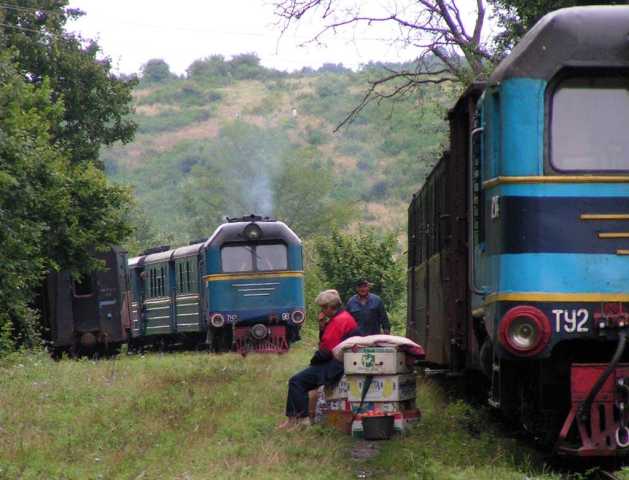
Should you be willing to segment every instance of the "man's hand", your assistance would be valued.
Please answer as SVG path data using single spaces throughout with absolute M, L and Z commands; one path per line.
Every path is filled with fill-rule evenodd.
M 329 319 L 327 317 L 323 312 L 320 312 L 318 316 L 319 328 L 321 331 Z

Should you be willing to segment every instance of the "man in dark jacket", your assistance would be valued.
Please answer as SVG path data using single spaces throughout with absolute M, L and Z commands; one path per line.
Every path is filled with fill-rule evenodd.
M 364 279 L 360 279 L 356 284 L 357 293 L 349 299 L 346 305 L 346 309 L 357 321 L 362 336 L 374 335 L 382 333 L 386 334 L 390 334 L 390 325 L 384 305 L 380 297 L 369 292 L 370 284 L 368 280 Z
M 337 382 L 343 374 L 343 363 L 335 359 L 332 354 L 332 350 L 345 339 L 358 333 L 356 321 L 349 313 L 341 308 L 342 303 L 337 290 L 327 290 L 320 293 L 315 301 L 321 308 L 322 314 L 330 320 L 326 322 L 321 321 L 322 328 L 319 347 L 310 361 L 310 366 L 293 376 L 289 381 L 286 411 L 287 419 L 277 427 L 283 429 L 299 425 L 309 425 L 308 408 L 308 392 L 317 388 L 322 385 L 329 385 Z

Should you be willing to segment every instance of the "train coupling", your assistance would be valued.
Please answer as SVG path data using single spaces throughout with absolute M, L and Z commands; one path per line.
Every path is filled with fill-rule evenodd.
M 571 368 L 571 409 L 560 432 L 556 448 L 559 454 L 589 457 L 629 455 L 629 364 L 617 364 L 605 379 L 597 393 L 590 399 L 591 393 L 607 369 L 608 364 L 574 364 Z
M 236 326 L 234 332 L 234 341 L 237 352 L 244 356 L 251 352 L 264 353 L 284 353 L 288 351 L 289 347 L 286 334 L 286 326 L 282 325 L 267 325 L 260 323 L 252 326 Z

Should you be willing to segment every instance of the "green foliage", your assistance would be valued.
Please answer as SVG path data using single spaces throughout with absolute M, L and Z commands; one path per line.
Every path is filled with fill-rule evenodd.
M 333 195 L 336 188 L 334 174 L 330 163 L 319 160 L 320 154 L 315 148 L 307 147 L 291 151 L 284 156 L 272 183 L 274 215 L 284 221 L 294 229 L 296 233 L 302 237 L 307 238 L 328 233 L 333 227 L 346 225 L 350 218 L 352 211 L 351 206 L 346 202 L 335 200 Z
M 166 110 L 157 115 L 136 115 L 135 118 L 139 126 L 137 131 L 144 134 L 149 133 L 155 133 L 178 129 L 187 125 L 208 120 L 212 115 L 212 109 L 208 108 L 197 108 L 199 109 L 173 110 Z
M 203 85 L 187 80 L 175 80 L 161 85 L 148 95 L 145 96 L 138 100 L 139 105 L 163 104 L 168 105 L 172 105 L 178 109 L 185 107 L 203 107 L 218 101 L 222 98 L 222 94 L 218 91 L 214 89 L 214 85 Z
M 146 83 L 159 83 L 174 79 L 176 77 L 170 70 L 169 64 L 162 59 L 150 59 L 141 67 L 142 81 Z
M 320 311 L 320 307 L 314 303 L 314 300 L 320 292 L 330 287 L 326 286 L 324 279 L 318 265 L 316 247 L 316 240 L 312 239 L 307 239 L 303 242 L 304 262 L 305 295 L 306 317 L 306 321 L 303 326 L 301 332 L 302 337 L 318 341 L 319 329 L 317 318 Z
M 97 43 L 64 31 L 66 21 L 80 17 L 82 13 L 76 9 L 66 9 L 68 0 L 6 0 L 0 13 L 1 22 L 5 27 L 0 38 L 0 51 L 16 50 L 15 60 L 19 65 L 19 71 L 24 81 L 39 87 L 45 81 L 51 90 L 53 98 L 63 106 L 63 121 L 56 122 L 51 127 L 54 142 L 64 146 L 73 163 L 96 160 L 101 145 L 110 145 L 117 141 L 129 142 L 133 137 L 135 125 L 127 116 L 131 111 L 131 90 L 137 81 L 117 79 L 112 73 L 110 59 L 102 57 Z
M 360 278 L 367 278 L 373 285 L 372 291 L 381 297 L 387 309 L 391 310 L 404 301 L 405 290 L 404 285 L 404 270 L 402 262 L 396 255 L 398 246 L 396 237 L 391 234 L 380 236 L 374 229 L 362 228 L 356 234 L 345 234 L 334 229 L 329 235 L 319 239 L 316 245 L 318 265 L 329 288 L 336 288 L 344 301 L 355 293 L 355 281 Z
M 51 100 L 54 94 L 45 78 L 37 88 L 23 81 L 9 54 L 0 55 L 0 220 L 3 226 L 0 232 L 0 262 L 3 266 L 3 274 L 0 278 L 0 329 L 6 334 L 10 321 L 14 344 L 31 345 L 36 338 L 32 320 L 33 315 L 28 307 L 47 270 L 64 268 L 76 273 L 97 266 L 89 255 L 93 250 L 121 241 L 128 232 L 128 227 L 122 218 L 129 198 L 126 188 L 109 186 L 102 171 L 90 163 L 85 162 L 80 166 L 71 162 L 64 149 L 54 142 L 54 130 L 64 119 L 63 103 Z
M 546 14 L 555 10 L 568 7 L 592 5 L 594 3 L 590 0 L 538 0 L 534 1 L 526 0 L 489 0 L 497 10 L 498 25 L 503 29 L 494 39 L 496 47 L 496 56 L 499 57 L 506 55 L 529 29 L 533 27 L 536 22 Z M 607 0 L 594 2 L 599 5 L 607 4 L 611 5 L 616 4 L 624 4 L 627 2 L 615 0 Z
M 306 139 L 307 143 L 314 146 L 318 146 L 329 142 L 329 135 L 320 128 L 312 127 L 306 127 Z
M 372 66 L 356 73 L 346 70 L 311 74 L 307 78 L 298 74 L 276 78 L 268 68 L 257 82 L 238 82 L 234 75 L 234 65 L 262 68 L 254 59 L 226 59 L 217 56 L 195 62 L 189 69 L 188 79 L 153 85 L 136 97 L 141 105 L 159 104 L 150 110 L 161 114 L 137 116 L 143 136 L 132 149 L 117 148 L 107 152 L 109 170 L 118 181 L 133 184 L 140 207 L 155 227 L 155 234 L 145 238 L 172 239 L 171 243 L 178 244 L 209 235 L 225 215 L 233 216 L 255 212 L 268 214 L 285 221 L 303 238 L 313 238 L 361 221 L 379 222 L 375 209 L 356 209 L 358 202 L 381 203 L 387 209 L 400 209 L 399 202 L 407 202 L 438 158 L 446 140 L 445 113 L 458 91 L 441 86 L 426 86 L 393 102 L 367 105 L 351 125 L 333 133 L 334 128 L 361 98 L 366 81 L 383 72 L 384 66 Z M 201 123 L 204 108 L 213 115 L 206 121 L 207 138 L 187 140 L 181 127 Z M 243 114 L 233 122 L 234 112 Z M 398 226 L 396 218 L 390 228 Z
M 191 239 L 209 236 L 225 216 L 237 216 L 252 213 L 268 215 L 274 214 L 272 202 L 271 183 L 281 158 L 292 147 L 280 130 L 262 128 L 240 121 L 224 124 L 215 139 L 180 142 L 173 149 L 160 153 L 155 153 L 150 162 L 145 162 L 131 172 L 119 170 L 115 178 L 133 186 L 140 206 L 155 226 L 159 238 L 172 238 L 175 244 L 187 243 Z M 143 245 L 144 249 L 152 245 Z
M 188 78 L 197 82 L 205 83 L 210 82 L 220 85 L 226 85 L 238 80 L 250 80 L 266 78 L 279 78 L 287 75 L 284 73 L 270 70 L 260 65 L 260 58 L 254 53 L 246 53 L 237 55 L 228 61 L 221 55 L 215 55 L 194 61 L 186 71 Z

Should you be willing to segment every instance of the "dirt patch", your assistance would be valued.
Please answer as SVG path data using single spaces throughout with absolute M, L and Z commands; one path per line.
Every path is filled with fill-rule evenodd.
M 152 88 L 147 88 L 136 90 L 133 91 L 132 94 L 135 99 L 139 99 L 148 96 L 153 93 L 157 90 L 157 86 Z
M 338 155 L 333 158 L 334 163 L 340 168 L 344 170 L 356 170 L 358 161 L 355 157 L 340 155 Z
M 152 137 L 152 141 L 146 148 L 146 150 L 153 148 L 159 151 L 163 151 L 171 149 L 177 144 L 183 141 L 190 140 L 196 140 L 208 138 L 216 138 L 220 130 L 220 121 L 216 119 L 210 119 L 203 122 L 193 124 L 174 131 L 161 133 L 159 136 Z
M 135 110 L 137 114 L 148 116 L 156 116 L 162 113 L 170 111 L 180 111 L 181 109 L 177 107 L 168 105 L 154 104 L 144 105 L 136 106 Z

